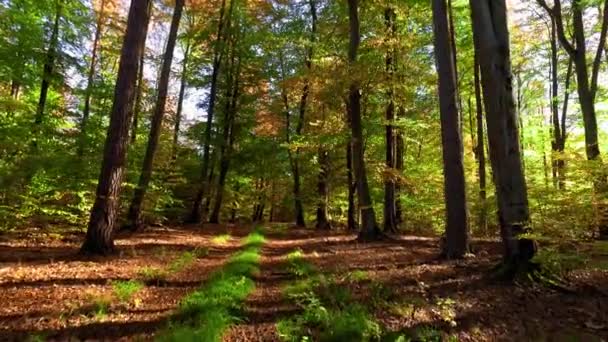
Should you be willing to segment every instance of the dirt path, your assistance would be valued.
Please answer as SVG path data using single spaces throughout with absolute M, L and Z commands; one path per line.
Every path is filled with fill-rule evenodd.
M 128 339 L 131 335 L 147 339 L 165 325 L 181 298 L 198 287 L 212 271 L 220 267 L 229 255 L 238 249 L 238 238 L 223 244 L 213 243 L 214 236 L 228 232 L 224 227 L 208 227 L 204 230 L 193 228 L 152 228 L 133 236 L 127 236 L 117 239 L 116 244 L 120 251 L 118 255 L 107 258 L 96 258 L 82 257 L 77 254 L 80 240 L 78 236 L 49 241 L 48 237 L 40 239 L 29 237 L 0 242 L 0 337 L 2 341 L 22 341 L 29 337 L 35 336 L 52 340 L 83 339 Z M 158 283 L 152 282 L 138 291 L 126 302 L 118 301 L 115 297 L 113 283 L 141 279 L 146 270 L 166 270 L 180 258 L 187 260 L 180 269 L 161 275 Z M 184 255 L 197 255 L 192 260 L 184 259 Z M 231 231 L 237 236 L 245 232 Z

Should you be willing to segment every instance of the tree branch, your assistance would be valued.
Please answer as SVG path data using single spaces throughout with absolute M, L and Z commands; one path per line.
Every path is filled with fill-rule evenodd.
M 605 46 L 606 38 L 608 30 L 608 0 L 605 0 L 604 3 L 603 13 L 600 19 L 602 20 L 601 27 L 600 36 L 596 53 L 595 58 L 593 62 L 591 80 L 590 90 L 594 99 L 597 88 L 598 76 L 601 62 L 602 54 Z
M 561 7 L 561 0 L 554 0 L 554 4 L 553 8 L 548 6 L 545 0 L 537 0 L 538 4 L 547 11 L 548 14 L 554 18 L 557 31 L 558 39 L 563 47 L 570 56 L 574 56 L 577 52 L 575 48 L 568 40 L 565 34 L 564 26 L 562 18 Z

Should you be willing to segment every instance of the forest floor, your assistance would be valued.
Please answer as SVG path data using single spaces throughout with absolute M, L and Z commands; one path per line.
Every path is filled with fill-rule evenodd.
M 261 228 L 266 240 L 260 251 L 259 270 L 252 276 L 255 286 L 238 311 L 239 319 L 223 333 L 223 341 L 265 341 L 298 340 L 306 334 L 315 340 L 354 341 L 364 336 L 382 336 L 383 341 L 397 341 L 400 336 L 422 341 L 608 341 L 608 271 L 587 266 L 569 273 L 565 280 L 573 292 L 567 293 L 532 284 L 506 285 L 486 277 L 500 258 L 500 247 L 497 241 L 475 240 L 476 256 L 460 261 L 438 261 L 438 239 L 403 235 L 387 241 L 361 244 L 349 233 L 287 229 L 284 224 Z M 27 230 L 0 236 L 0 341 L 47 340 L 151 340 L 166 327 L 186 295 L 198 289 L 242 247 L 242 241 L 252 227 L 206 226 L 202 229 L 195 227 L 152 227 L 139 234 L 119 236 L 116 241 L 119 253 L 111 257 L 99 258 L 80 256 L 78 249 L 83 237 L 82 232 Z M 592 243 L 575 247 L 589 252 L 595 265 L 608 264 L 608 248 L 595 249 Z

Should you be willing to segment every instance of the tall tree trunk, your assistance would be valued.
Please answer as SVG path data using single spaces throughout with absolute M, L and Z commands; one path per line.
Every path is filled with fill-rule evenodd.
M 83 114 L 80 124 L 80 135 L 77 153 L 78 157 L 82 157 L 84 153 L 86 142 L 86 134 L 87 125 L 90 114 L 90 106 L 92 89 L 95 75 L 99 43 L 101 36 L 102 29 L 104 18 L 105 0 L 101 0 L 95 34 L 93 43 L 93 47 L 87 80 L 87 88 L 86 86 Z
M 131 136 L 130 140 L 131 144 L 135 144 L 137 140 L 137 131 L 139 123 L 139 117 L 141 114 L 143 103 L 143 92 L 145 57 L 145 44 L 147 40 L 147 35 L 149 27 L 149 16 L 145 24 L 144 23 L 145 37 L 144 44 L 142 44 L 138 66 L 138 75 L 136 92 L 135 97 L 133 104 L 130 109 L 132 113 L 130 114 L 132 118 Z M 149 12 L 152 13 L 153 2 L 150 2 L 149 6 L 150 6 Z
M 209 221 L 211 223 L 218 223 L 223 202 L 225 183 L 229 169 L 233 145 L 235 138 L 235 122 L 237 111 L 237 104 L 239 96 L 239 88 L 241 64 L 240 57 L 235 66 L 236 42 L 233 42 L 233 47 L 231 66 L 231 71 L 228 78 L 228 90 L 226 96 L 226 104 L 224 116 L 223 139 L 219 152 L 220 164 L 219 175 L 214 205 Z
M 395 196 L 396 189 L 394 176 L 392 171 L 395 169 L 395 137 L 393 123 L 395 119 L 395 110 L 393 85 L 394 65 L 394 49 L 389 46 L 385 57 L 386 71 L 388 75 L 389 89 L 387 93 L 388 103 L 386 110 L 385 117 L 387 124 L 385 128 L 385 138 L 386 150 L 385 166 L 389 171 L 385 177 L 384 184 L 385 191 L 383 208 L 384 220 L 384 231 L 389 232 L 396 233 L 397 231 Z M 395 33 L 395 19 L 396 15 L 393 8 L 386 8 L 384 13 L 385 21 L 385 28 L 388 42 L 392 41 Z
M 405 152 L 404 133 L 402 128 L 397 128 L 395 134 L 395 167 L 401 177 L 404 170 L 404 156 Z M 403 214 L 403 210 L 400 198 L 401 186 L 399 182 L 395 185 L 395 209 L 396 221 L 397 227 L 404 222 Z M 405 109 L 401 106 L 398 110 L 397 114 L 398 118 L 405 118 Z
M 565 82 L 564 89 L 564 100 L 562 104 L 562 112 L 560 120 L 561 121 L 560 126 L 561 131 L 560 135 L 560 139 L 557 143 L 557 149 L 560 156 L 557 163 L 558 183 L 559 189 L 565 190 L 566 170 L 566 162 L 563 154 L 565 150 L 565 145 L 567 137 L 566 125 L 566 121 L 568 108 L 570 83 L 572 74 L 573 62 L 570 58 L 568 65 Z
M 164 56 L 155 108 L 152 119 L 148 142 L 140 176 L 133 198 L 130 205 L 127 220 L 127 226 L 134 231 L 142 228 L 143 222 L 141 218 L 141 209 L 152 175 L 154 156 L 156 152 L 160 135 L 164 115 L 173 56 L 185 0 L 176 0 L 173 16 Z
M 192 223 L 200 223 L 202 218 L 201 205 L 209 189 L 210 184 L 206 182 L 209 176 L 210 150 L 212 130 L 218 89 L 218 80 L 222 63 L 225 39 L 224 30 L 224 25 L 229 26 L 234 5 L 231 1 L 227 20 L 224 16 L 226 0 L 222 0 L 219 15 L 218 25 L 214 47 L 213 67 L 211 81 L 204 139 L 203 144 L 203 157 L 201 173 L 201 183 L 194 199 L 191 213 L 188 221 Z
M 551 17 L 550 40 L 550 46 L 551 56 L 550 60 L 551 82 L 550 101 L 552 117 L 551 118 L 553 138 L 551 143 L 552 151 L 552 173 L 553 183 L 556 188 L 560 189 L 560 185 L 558 182 L 558 165 L 561 158 L 559 151 L 559 143 L 561 140 L 561 131 L 559 116 L 559 110 L 558 97 L 559 93 L 558 78 L 558 61 L 557 38 L 555 23 L 555 19 Z
M 522 165 L 517 120 L 513 95 L 507 12 L 505 0 L 470 0 L 472 15 L 474 38 L 480 65 L 487 124 L 490 156 L 496 190 L 500 228 L 504 249 L 504 262 L 509 273 L 520 271 L 522 266 L 528 265 L 536 250 L 536 244 L 531 240 L 519 236 L 529 230 L 529 213 L 526 183 Z
M 329 199 L 328 197 L 329 193 L 328 186 L 329 160 L 329 152 L 325 148 L 321 146 L 318 151 L 319 168 L 318 183 L 318 189 L 319 202 L 317 206 L 316 219 L 316 229 L 331 229 L 331 225 L 328 216 L 328 203 Z
M 186 47 L 184 51 L 184 57 L 182 63 L 182 71 L 180 88 L 178 98 L 178 102 L 175 120 L 173 139 L 172 152 L 172 160 L 174 161 L 177 159 L 178 141 L 180 130 L 181 121 L 182 119 L 183 105 L 187 80 L 188 66 L 188 62 L 190 51 L 190 44 L 189 40 L 186 44 Z
M 130 123 L 129 110 L 133 100 L 137 75 L 137 65 L 145 38 L 145 23 L 149 15 L 149 3 L 153 0 L 132 0 L 130 7 L 126 31 L 121 53 L 120 64 L 114 94 L 114 101 L 105 146 L 95 201 L 91 211 L 86 237 L 81 249 L 83 253 L 102 254 L 108 254 L 114 251 L 114 245 L 113 241 L 114 229 L 119 212 L 118 207 L 126 158 L 129 125 Z
M 591 65 L 591 73 L 588 69 L 583 7 L 586 5 L 582 2 L 574 3 L 571 10 L 572 14 L 572 30 L 575 44 L 570 43 L 566 37 L 562 14 L 561 0 L 554 0 L 554 6 L 550 8 L 544 0 L 536 0 L 554 20 L 558 41 L 573 60 L 577 83 L 578 96 L 584 123 L 586 151 L 587 159 L 597 164 L 594 169 L 599 170 L 593 174 L 593 181 L 597 204 L 597 224 L 600 238 L 608 240 L 608 198 L 608 183 L 601 158 L 599 147 L 597 120 L 595 109 L 595 97 L 602 54 L 604 50 L 608 31 L 608 0 L 603 0 L 603 10 L 601 16 L 601 30 L 595 57 Z
M 486 234 L 488 230 L 487 207 L 486 180 L 486 169 L 485 146 L 483 116 L 483 108 L 481 91 L 480 68 L 478 54 L 478 48 L 475 48 L 474 59 L 474 75 L 475 89 L 476 111 L 476 120 L 477 140 L 475 148 L 475 154 L 478 164 L 479 189 L 479 193 L 481 208 L 480 208 L 478 225 L 480 230 Z
M 53 76 L 59 40 L 59 29 L 63 8 L 63 0 L 56 0 L 56 11 L 51 34 L 43 68 L 41 87 L 35 118 L 35 126 L 33 146 L 35 149 L 37 146 L 37 140 L 39 133 L 38 131 L 43 121 L 48 93 L 50 86 L 51 80 Z
M 456 77 L 452 46 L 450 42 L 447 8 L 445 0 L 433 0 L 432 4 L 433 10 L 435 57 L 437 61 L 442 139 L 444 171 L 444 193 L 446 205 L 446 241 L 442 254 L 448 258 L 462 258 L 469 251 L 468 232 L 468 220 L 463 157 L 463 147 L 458 110 Z
M 359 240 L 366 241 L 377 239 L 382 235 L 378 227 L 368 184 L 364 157 L 363 144 L 363 130 L 361 116 L 361 98 L 359 80 L 352 79 L 349 89 L 349 109 L 350 123 L 352 134 L 352 145 L 353 167 L 357 189 L 359 211 L 361 215 L 361 225 L 359 233 Z M 358 4 L 358 0 L 348 0 L 350 33 L 350 38 L 348 58 L 350 67 L 355 68 L 357 61 L 357 55 L 360 42 L 360 30 Z

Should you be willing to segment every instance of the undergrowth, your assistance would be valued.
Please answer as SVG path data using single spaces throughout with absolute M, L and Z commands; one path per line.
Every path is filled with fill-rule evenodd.
M 167 329 L 159 335 L 158 341 L 194 341 L 211 342 L 220 341 L 224 331 L 231 325 L 241 320 L 243 303 L 249 294 L 254 290 L 255 284 L 252 278 L 259 272 L 260 252 L 261 247 L 265 240 L 261 234 L 256 231 L 244 238 L 243 249 L 231 257 L 227 263 L 219 270 L 211 275 L 210 279 L 200 288 L 183 299 L 176 315 Z

